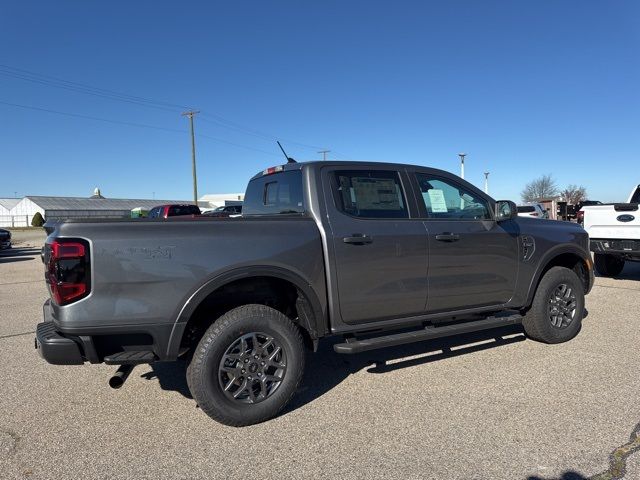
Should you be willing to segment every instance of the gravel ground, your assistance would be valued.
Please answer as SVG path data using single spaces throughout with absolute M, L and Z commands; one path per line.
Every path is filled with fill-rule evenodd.
M 598 278 L 593 292 L 587 297 L 588 314 L 580 334 L 569 343 L 551 346 L 525 339 L 518 326 L 452 340 L 440 340 L 352 356 L 334 355 L 329 341 L 323 343 L 319 353 L 309 358 L 310 365 L 301 388 L 285 413 L 270 422 L 242 429 L 227 428 L 208 419 L 189 396 L 182 363 L 138 366 L 122 389 L 110 390 L 106 381 L 115 368 L 106 366 L 51 366 L 38 357 L 33 345 L 33 333 L 47 295 L 39 253 L 44 234 L 16 231 L 14 251 L 0 253 L 0 364 L 5 375 L 0 392 L 0 479 L 36 478 L 47 479 L 161 479 L 242 478 L 483 479 L 640 479 L 640 459 L 633 456 L 640 443 L 638 436 L 640 380 L 633 362 L 639 344 L 640 264 L 629 264 L 619 279 Z

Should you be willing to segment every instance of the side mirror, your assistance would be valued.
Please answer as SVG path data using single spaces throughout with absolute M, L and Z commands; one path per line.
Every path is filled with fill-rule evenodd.
M 497 222 L 499 222 L 512 219 L 517 217 L 518 213 L 516 204 L 514 202 L 507 200 L 500 200 L 496 201 L 495 212 L 495 218 Z

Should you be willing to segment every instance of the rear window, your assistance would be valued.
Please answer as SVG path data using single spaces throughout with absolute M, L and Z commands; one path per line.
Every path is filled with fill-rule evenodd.
M 291 214 L 297 214 L 304 213 L 303 191 L 302 184 L 302 172 L 299 170 L 293 170 L 262 176 L 249 182 L 245 195 L 244 203 L 241 209 L 243 215 Z
M 528 213 L 535 212 L 535 207 L 531 206 L 518 206 L 517 209 L 518 213 Z
M 194 215 L 198 215 L 201 213 L 199 207 L 192 205 L 183 205 L 179 206 L 171 206 L 168 213 L 168 216 L 173 216 Z

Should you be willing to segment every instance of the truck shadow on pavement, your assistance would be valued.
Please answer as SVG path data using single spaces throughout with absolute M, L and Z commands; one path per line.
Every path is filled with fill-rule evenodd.
M 302 382 L 291 402 L 284 410 L 283 415 L 314 401 L 338 385 L 349 376 L 363 370 L 373 374 L 383 374 L 404 368 L 412 367 L 515 343 L 526 340 L 521 325 L 512 326 L 409 344 L 350 355 L 337 354 L 333 350 L 333 344 L 343 341 L 339 338 L 321 343 L 317 353 L 308 355 L 307 368 Z
M 633 262 L 627 261 L 622 272 L 618 275 L 610 278 L 616 280 L 640 280 L 640 262 Z M 609 277 L 604 277 L 596 272 L 595 273 L 595 278 L 607 278 Z
M 372 374 L 383 374 L 400 369 L 420 365 L 516 343 L 526 340 L 521 325 L 513 325 L 507 327 L 404 345 L 351 355 L 343 355 L 333 352 L 333 344 L 342 341 L 340 338 L 331 339 L 320 343 L 318 351 L 307 355 L 305 374 L 296 394 L 281 416 L 312 402 L 334 388 L 351 375 L 363 369 Z M 157 379 L 161 388 L 165 390 L 175 391 L 188 398 L 192 398 L 186 380 L 186 361 L 159 363 L 151 364 L 151 370 L 140 376 L 148 380 Z
M 31 247 L 24 247 L 22 248 L 15 248 L 0 250 L 0 263 L 7 263 L 32 260 L 36 257 L 40 255 L 40 249 Z
M 591 480 L 578 472 L 573 471 L 564 472 L 560 477 L 554 480 Z M 543 477 L 535 476 L 530 476 L 525 480 L 548 480 Z

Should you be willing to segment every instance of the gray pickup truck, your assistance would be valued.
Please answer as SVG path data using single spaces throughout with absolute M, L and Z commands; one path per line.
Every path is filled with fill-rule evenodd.
M 303 375 L 306 349 L 316 350 L 319 339 L 332 335 L 343 337 L 334 344 L 335 352 L 345 354 L 521 323 L 528 337 L 551 344 L 570 340 L 580 331 L 585 296 L 593 285 L 593 268 L 586 231 L 572 223 L 518 217 L 514 202 L 496 201 L 466 181 L 444 171 L 411 165 L 351 162 L 309 162 L 272 167 L 254 176 L 248 184 L 242 218 L 180 217 L 174 219 L 72 220 L 57 224 L 46 240 L 43 258 L 51 299 L 44 304 L 44 321 L 37 326 L 36 347 L 50 364 L 104 363 L 120 366 L 109 384 L 120 387 L 135 364 L 187 359 L 187 383 L 198 405 L 212 418 L 227 425 L 240 426 L 261 422 L 274 416 L 290 401 Z

